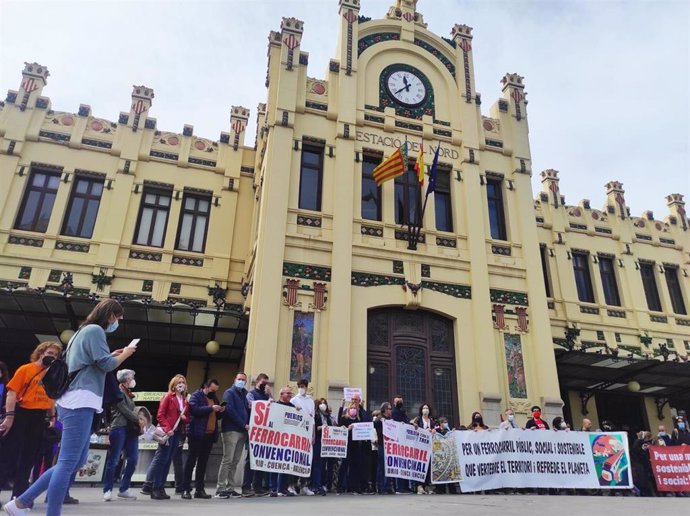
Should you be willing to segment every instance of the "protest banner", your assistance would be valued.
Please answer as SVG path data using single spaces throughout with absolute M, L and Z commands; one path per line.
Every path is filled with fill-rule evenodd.
M 461 488 L 463 492 L 497 489 L 507 487 L 632 489 L 632 484 L 627 437 L 625 433 L 601 433 L 538 431 L 527 431 L 510 429 L 479 432 L 454 432 L 458 445 L 462 476 Z
M 429 467 L 432 443 L 430 431 L 391 420 L 383 420 L 385 475 L 389 477 L 407 479 L 424 482 Z
M 375 439 L 376 435 L 373 424 L 373 422 L 361 422 L 359 423 L 353 423 L 351 431 L 352 431 L 352 441 L 369 441 Z
M 347 454 L 348 429 L 346 428 L 331 426 L 323 426 L 321 442 L 321 458 L 346 458 Z
M 458 441 L 454 438 L 454 432 L 450 432 L 445 435 L 438 433 L 433 434 L 432 439 L 431 474 L 431 480 L 433 484 L 455 483 L 461 480 L 461 470 L 457 445 Z
M 354 388 L 347 387 L 343 388 L 343 398 L 344 398 L 346 402 L 350 402 L 352 399 L 354 395 L 359 395 L 360 400 L 362 397 L 362 389 L 360 388 Z
M 252 405 L 249 428 L 250 462 L 251 469 L 275 473 L 284 473 L 304 477 L 310 477 L 312 458 L 312 433 L 314 422 L 312 417 L 304 411 L 299 411 L 292 407 L 273 402 L 261 401 L 254 401 Z
M 649 451 L 653 473 L 658 491 L 669 492 L 685 492 L 690 491 L 690 446 L 686 445 L 678 446 L 650 446 Z

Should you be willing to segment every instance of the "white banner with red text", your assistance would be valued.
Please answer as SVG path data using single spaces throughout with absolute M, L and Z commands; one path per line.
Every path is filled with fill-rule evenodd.
M 347 454 L 347 450 L 348 436 L 349 432 L 347 428 L 332 426 L 323 426 L 322 430 L 321 447 L 321 458 L 346 458 Z
M 385 476 L 424 482 L 428 471 L 432 447 L 432 437 L 430 431 L 415 427 L 411 425 L 390 420 L 383 420 Z
M 252 405 L 249 428 L 249 443 L 250 465 L 252 469 L 274 473 L 282 473 L 305 477 L 310 477 L 312 457 L 313 418 L 304 411 L 299 411 L 295 408 L 274 402 L 262 401 L 254 401 Z
M 468 431 L 453 432 L 458 442 L 457 448 L 462 476 L 461 488 L 463 492 L 509 488 L 588 488 L 629 489 L 633 488 L 627 436 L 624 432 L 600 433 L 553 431 L 510 430 Z

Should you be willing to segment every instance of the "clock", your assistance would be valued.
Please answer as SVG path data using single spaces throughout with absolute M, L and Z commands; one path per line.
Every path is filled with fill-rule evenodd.
M 419 75 L 411 71 L 400 69 L 394 69 L 389 73 L 385 79 L 385 83 L 388 94 L 398 103 L 406 107 L 417 107 L 421 105 L 426 101 L 427 95 L 427 88 Z

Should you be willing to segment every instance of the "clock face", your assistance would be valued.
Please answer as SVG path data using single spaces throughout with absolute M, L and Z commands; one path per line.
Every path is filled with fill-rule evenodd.
M 402 70 L 395 70 L 389 74 L 386 80 L 386 86 L 390 95 L 399 103 L 408 107 L 415 107 L 424 103 L 427 96 L 427 91 L 425 85 L 418 75 L 408 71 Z

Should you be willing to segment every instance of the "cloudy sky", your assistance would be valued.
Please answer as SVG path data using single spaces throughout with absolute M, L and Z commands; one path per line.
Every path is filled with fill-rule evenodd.
M 482 95 L 484 115 L 500 93 L 499 79 L 508 71 L 525 76 L 534 171 L 533 188 L 540 189 L 538 172 L 548 167 L 561 171 L 561 189 L 570 205 L 588 197 L 595 208 L 604 205 L 605 183 L 613 178 L 624 182 L 627 202 L 635 216 L 650 208 L 659 219 L 666 215 L 665 195 L 675 192 L 690 195 L 690 77 L 690 1 L 680 0 L 419 0 L 417 10 L 423 14 L 431 31 L 447 37 L 454 22 L 474 26 L 474 56 L 478 90 Z M 265 96 L 266 38 L 269 30 L 278 30 L 282 16 L 294 16 L 306 22 L 302 50 L 310 53 L 309 75 L 322 78 L 336 47 L 338 0 L 39 1 L 35 0 L 0 0 L 0 91 L 18 88 L 24 61 L 35 61 L 48 67 L 51 73 L 44 95 L 51 97 L 53 110 L 76 111 L 80 103 L 91 104 L 94 115 L 116 121 L 119 111 L 128 111 L 132 84 L 144 84 L 156 90 L 152 113 L 160 129 L 181 132 L 184 124 L 194 124 L 196 134 L 218 140 L 220 132 L 229 130 L 229 106 L 242 105 L 252 109 L 247 142 L 252 143 L 256 106 Z M 380 19 L 396 0 L 361 0 L 363 15 Z

